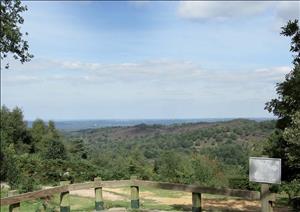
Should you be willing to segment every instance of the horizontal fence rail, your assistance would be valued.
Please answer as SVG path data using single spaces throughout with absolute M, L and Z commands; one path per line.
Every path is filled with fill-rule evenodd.
M 192 192 L 192 197 L 191 202 L 193 206 L 193 211 L 201 211 L 201 194 L 209 194 L 229 196 L 238 197 L 245 199 L 252 200 L 261 200 L 265 199 L 265 194 L 261 195 L 261 192 L 255 191 L 243 190 L 224 188 L 219 188 L 207 187 L 196 185 L 191 185 L 174 183 L 138 180 L 136 177 L 132 177 L 131 180 L 102 181 L 101 182 L 101 178 L 95 178 L 95 181 L 90 182 L 71 184 L 67 181 L 58 186 L 51 188 L 41 190 L 7 197 L 1 199 L 1 206 L 7 205 L 12 206 L 20 207 L 20 202 L 25 201 L 32 200 L 40 198 L 45 198 L 57 194 L 61 194 L 61 201 L 60 205 L 67 209 L 66 211 L 70 211 L 69 200 L 69 192 L 71 191 L 95 188 L 95 202 L 96 212 L 104 209 L 103 205 L 102 188 L 105 187 L 109 188 L 124 187 L 131 187 L 131 208 L 139 208 L 139 187 L 147 187 L 177 191 Z M 275 201 L 274 199 L 267 201 Z
M 3 198 L 1 198 L 1 203 L 0 201 L 1 206 L 8 205 L 24 201 L 32 200 L 45 197 L 64 192 L 71 191 L 101 187 L 115 188 L 118 187 L 127 187 L 131 186 L 132 182 L 131 180 L 120 180 L 118 181 L 105 181 L 93 182 L 79 183 L 61 186 L 57 186 L 52 188 L 45 189 L 32 192 L 25 193 L 9 197 Z
M 24 201 L 32 200 L 49 196 L 59 193 L 63 192 L 68 191 L 68 186 L 58 186 L 52 188 L 31 192 L 21 194 L 12 196 L 11 197 L 1 198 L 1 206 L 13 204 Z

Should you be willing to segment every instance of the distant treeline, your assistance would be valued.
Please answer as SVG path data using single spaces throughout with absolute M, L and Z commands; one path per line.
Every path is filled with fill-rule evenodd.
M 19 108 L 9 109 L 2 105 L 1 115 L 1 180 L 9 183 L 12 188 L 16 188 L 22 191 L 28 191 L 36 189 L 43 184 L 55 184 L 67 179 L 76 182 L 91 180 L 97 176 L 101 176 L 104 180 L 123 179 L 129 179 L 131 175 L 136 175 L 142 179 L 156 180 L 185 183 L 193 183 L 211 186 L 224 186 L 253 189 L 253 185 L 248 183 L 248 155 L 256 156 L 261 155 L 267 137 L 273 130 L 275 126 L 275 121 L 265 121 L 259 122 L 241 119 L 224 122 L 208 123 L 186 123 L 167 126 L 142 124 L 128 127 L 113 127 L 66 132 L 62 133 L 56 129 L 54 122 L 50 121 L 46 123 L 41 120 L 33 121 L 31 128 L 27 127 L 27 123 L 24 121 L 22 112 Z
M 94 129 L 106 127 L 133 126 L 141 124 L 152 125 L 170 125 L 188 123 L 206 123 L 226 121 L 234 120 L 234 118 L 204 118 L 200 119 L 112 119 L 90 120 L 71 120 L 59 121 L 55 121 L 55 125 L 57 129 L 65 131 L 73 131 L 85 129 Z M 272 120 L 271 118 L 249 118 L 249 120 L 261 121 Z M 27 121 L 28 127 L 31 128 L 34 121 Z
M 195 183 L 203 185 L 222 186 L 232 186 L 230 187 L 242 186 L 249 189 L 251 186 L 248 182 L 248 155 L 257 156 L 262 154 L 263 147 L 266 142 L 268 135 L 275 129 L 275 121 L 263 121 L 259 122 L 251 120 L 240 119 L 225 122 L 205 123 L 191 123 L 177 124 L 168 126 L 158 125 L 148 125 L 144 124 L 128 127 L 115 127 L 96 129 L 83 130 L 65 133 L 67 139 L 67 143 L 71 144 L 75 140 L 80 139 L 85 145 L 89 154 L 89 159 L 93 164 L 98 165 L 103 177 L 107 179 L 125 179 L 130 177 L 130 175 L 136 175 L 142 179 L 160 180 L 165 181 L 187 183 Z

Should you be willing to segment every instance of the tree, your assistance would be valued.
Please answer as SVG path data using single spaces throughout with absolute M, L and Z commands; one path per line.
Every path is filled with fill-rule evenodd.
M 84 143 L 82 139 L 77 139 L 73 141 L 72 142 L 69 152 L 70 150 L 70 154 L 71 153 L 77 157 L 81 159 L 87 159 L 87 155 L 88 153 Z
M 224 162 L 226 164 L 235 165 L 239 166 L 246 167 L 247 161 L 248 163 L 248 158 L 247 149 L 243 148 L 240 144 L 224 143 L 226 144 L 222 144 L 212 149 L 211 150 L 211 155 L 216 157 L 220 161 Z
M 44 148 L 45 144 L 43 143 L 42 142 L 43 138 L 47 133 L 47 127 L 43 121 L 44 120 L 38 119 L 32 123 L 32 128 L 30 130 L 31 134 L 35 147 L 35 151 L 40 151 Z
M 29 152 L 33 151 L 32 140 L 28 131 L 26 122 L 23 119 L 23 113 L 21 109 L 17 107 L 12 110 L 9 110 L 6 106 L 2 106 L 0 110 L 1 118 L 0 132 L 1 140 L 1 149 L 7 147 L 11 144 L 14 144 L 17 153 L 22 153 Z
M 283 179 L 290 181 L 298 177 L 299 177 L 300 169 L 299 163 L 300 157 L 299 149 L 300 143 L 300 139 L 297 130 L 299 127 L 298 114 L 300 111 L 300 32 L 298 23 L 298 19 L 293 21 L 288 21 L 287 25 L 282 28 L 282 35 L 291 37 L 291 46 L 290 51 L 295 53 L 293 61 L 294 67 L 290 73 L 286 75 L 285 81 L 278 83 L 276 89 L 278 96 L 276 99 L 272 99 L 270 102 L 266 103 L 266 108 L 269 112 L 273 112 L 274 115 L 278 116 L 278 120 L 276 126 L 277 129 L 269 139 L 269 143 L 264 151 L 272 157 L 279 157 L 282 159 Z
M 224 184 L 225 179 L 223 174 L 221 168 L 217 162 L 218 161 L 211 160 L 207 157 L 198 155 L 194 155 L 191 161 L 192 163 L 193 174 L 192 179 L 193 179 L 193 183 L 197 183 L 201 185 L 212 186 L 216 186 Z
M 14 59 L 18 60 L 22 63 L 30 61 L 31 58 L 34 56 L 28 52 L 29 46 L 27 41 L 23 39 L 23 34 L 20 30 L 20 25 L 24 23 L 24 19 L 21 15 L 21 13 L 27 10 L 27 7 L 21 5 L 21 0 L 2 0 L 0 4 L 0 19 L 1 17 L 0 43 L 1 61 L 8 56 L 8 52 L 12 54 Z M 9 64 L 6 64 L 5 68 L 9 68 Z M 28 35 L 27 31 L 24 35 Z
M 63 160 L 67 159 L 67 153 L 63 143 L 59 141 L 54 139 L 50 139 L 48 145 L 48 147 L 45 153 L 44 154 L 44 158 L 47 159 L 59 159 Z
M 5 160 L 4 162 L 6 170 L 6 177 L 8 182 L 11 187 L 11 188 L 16 189 L 21 182 L 20 177 L 21 173 L 20 166 L 20 160 L 19 160 L 15 151 L 15 148 L 13 144 L 11 144 L 4 150 L 5 152 Z M 1 169 L 3 168 L 2 166 Z
M 282 31 L 281 33 L 282 35 L 292 37 L 291 40 L 291 46 L 290 51 L 296 53 L 294 56 L 294 60 L 293 61 L 294 65 L 300 64 L 300 33 L 299 28 L 298 21 L 297 19 L 293 21 L 288 21 L 287 25 L 283 27 L 282 26 Z
M 177 182 L 187 183 L 187 181 L 191 181 L 190 180 L 192 173 L 190 164 L 186 158 L 173 151 L 165 151 L 160 156 L 158 172 L 162 180 L 170 182 Z
M 298 170 L 300 170 L 300 152 L 299 154 L 300 146 L 300 111 L 297 111 L 292 117 L 292 119 L 291 126 L 286 128 L 283 133 L 283 137 L 286 141 L 287 145 L 287 157 L 290 164 L 288 165 Z M 300 179 L 300 172 L 298 172 L 296 177 Z
M 59 131 L 56 129 L 55 124 L 53 121 L 49 121 L 48 123 L 47 134 L 53 138 L 57 140 L 60 140 L 60 136 L 61 138 Z

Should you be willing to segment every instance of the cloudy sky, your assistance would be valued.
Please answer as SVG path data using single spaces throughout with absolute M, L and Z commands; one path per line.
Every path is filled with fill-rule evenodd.
M 20 106 L 23 110 L 27 120 L 38 118 L 59 120 L 74 119 L 178 118 L 268 117 L 272 117 L 264 108 L 264 103 L 276 96 L 275 89 L 276 83 L 282 81 L 291 68 L 292 55 L 289 51 L 290 39 L 280 35 L 280 28 L 290 19 L 299 18 L 299 2 L 177 2 L 33 2 L 24 2 L 28 7 L 28 11 L 24 14 L 25 22 L 21 30 L 29 32 L 28 39 L 31 51 L 35 56 L 32 61 L 23 65 L 10 59 L 10 70 L 1 70 L 1 102 L 9 107 Z

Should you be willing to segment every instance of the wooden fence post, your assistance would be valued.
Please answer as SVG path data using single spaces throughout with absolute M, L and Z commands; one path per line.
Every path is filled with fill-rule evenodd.
M 201 193 L 194 193 L 193 191 L 192 196 L 192 212 L 200 212 L 202 211 L 201 202 Z
M 18 203 L 16 203 L 9 205 L 9 212 L 19 212 L 20 210 L 20 202 Z M 16 190 L 12 190 L 8 192 L 8 197 L 10 197 L 18 194 L 18 191 Z
M 139 188 L 138 186 L 132 185 L 131 188 L 131 208 L 134 209 L 138 209 L 139 207 Z M 131 180 L 135 180 L 138 178 L 135 176 L 131 176 Z
M 69 191 L 64 192 L 60 193 L 60 212 L 70 212 L 70 204 Z M 61 181 L 60 184 L 62 186 L 70 184 L 70 181 Z
M 96 212 L 103 210 L 104 210 L 104 205 L 102 193 L 102 187 L 95 187 L 95 208 Z M 95 180 L 93 181 L 97 182 L 101 182 L 101 178 L 99 177 L 93 179 Z
M 275 201 L 274 197 L 270 191 L 270 189 L 269 191 L 270 185 L 265 183 L 262 183 L 261 186 L 261 211 L 264 212 L 273 212 L 273 201 Z

